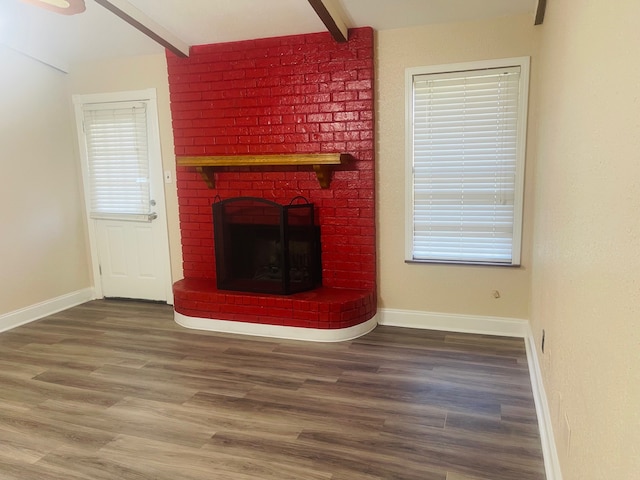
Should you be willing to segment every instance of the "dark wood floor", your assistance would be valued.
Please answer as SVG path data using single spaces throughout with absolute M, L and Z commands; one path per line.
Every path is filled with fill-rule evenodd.
M 382 327 L 359 339 L 338 344 L 320 344 L 215 334 L 186 330 L 173 323 L 171 306 L 123 301 L 94 301 L 0 335 L 0 480 L 112 480 L 292 479 L 373 480 L 515 480 L 544 479 L 540 442 L 522 340 Z

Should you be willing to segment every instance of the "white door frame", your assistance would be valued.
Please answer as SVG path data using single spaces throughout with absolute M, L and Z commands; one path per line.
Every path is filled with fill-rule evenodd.
M 157 96 L 155 87 L 143 90 L 90 94 L 77 94 L 72 96 L 75 112 L 77 134 L 80 150 L 85 206 L 85 215 L 87 223 L 95 298 L 104 298 L 98 251 L 97 230 L 97 224 L 95 219 L 91 218 L 89 208 L 90 203 L 89 176 L 86 142 L 83 125 L 83 104 L 98 103 L 144 101 L 148 102 L 148 120 L 149 136 L 148 140 L 149 158 L 151 162 L 158 162 L 152 170 L 162 177 L 163 170 L 157 106 Z M 173 305 L 173 292 L 172 285 L 165 195 L 164 188 L 160 188 L 158 192 L 154 192 L 154 199 L 156 203 L 154 209 L 158 216 L 154 222 L 158 222 L 165 239 L 159 247 L 162 260 L 162 272 L 165 279 L 165 292 L 168 305 Z M 160 179 L 159 185 L 164 185 Z

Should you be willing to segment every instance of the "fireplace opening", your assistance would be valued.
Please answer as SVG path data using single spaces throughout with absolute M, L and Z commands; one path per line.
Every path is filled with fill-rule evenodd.
M 321 284 L 320 231 L 314 220 L 314 205 L 302 197 L 295 197 L 289 205 L 282 205 L 265 199 L 250 197 L 236 197 L 212 204 L 215 246 L 215 254 L 218 289 L 259 293 L 288 294 L 310 290 Z

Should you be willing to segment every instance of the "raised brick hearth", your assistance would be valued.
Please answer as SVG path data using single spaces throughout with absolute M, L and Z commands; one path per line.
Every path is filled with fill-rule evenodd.
M 375 298 L 373 291 L 354 289 L 342 289 L 322 287 L 309 291 L 286 296 L 282 296 L 254 293 L 245 293 L 216 290 L 215 281 L 203 279 L 184 279 L 174 284 L 174 293 L 180 300 L 181 307 L 177 310 L 184 315 L 194 317 L 309 328 L 334 329 L 351 327 L 367 321 L 375 315 Z
M 335 168 L 328 188 L 321 188 L 311 166 L 219 167 L 211 189 L 192 167 L 176 167 L 183 254 L 184 279 L 174 285 L 174 304 L 177 314 L 195 318 L 322 329 L 348 328 L 369 321 L 376 313 L 376 276 L 374 186 L 373 33 L 370 28 L 351 29 L 349 43 L 338 44 L 326 33 L 283 37 L 192 47 L 189 58 L 179 58 L 168 52 L 167 56 L 176 156 L 336 153 L 350 154 L 350 161 Z M 322 288 L 287 296 L 217 291 L 211 206 L 216 200 L 242 196 L 260 197 L 285 205 L 299 194 L 315 204 L 315 215 L 321 230 L 322 258 Z

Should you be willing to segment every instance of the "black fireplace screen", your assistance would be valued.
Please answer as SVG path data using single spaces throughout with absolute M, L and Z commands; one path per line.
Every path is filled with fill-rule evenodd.
M 237 197 L 212 204 L 214 230 L 217 283 L 218 289 L 262 293 L 289 294 L 312 289 L 320 284 L 320 240 L 319 229 L 314 222 L 314 206 L 302 197 L 297 197 L 288 205 L 282 205 L 261 198 Z

